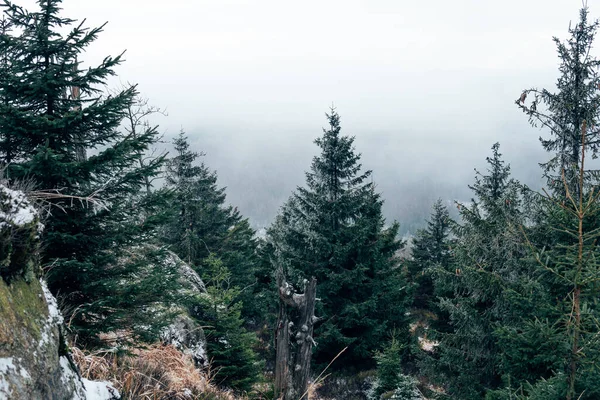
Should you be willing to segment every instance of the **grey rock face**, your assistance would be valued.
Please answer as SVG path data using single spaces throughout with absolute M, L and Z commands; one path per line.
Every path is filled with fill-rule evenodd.
M 62 400 L 66 399 L 83 400 L 106 400 L 118 398 L 118 393 L 109 384 L 89 381 L 81 379 L 71 358 L 63 336 L 62 326 L 63 321 L 54 298 L 47 288 L 44 281 L 39 279 L 41 273 L 37 260 L 38 238 L 41 227 L 37 214 L 22 192 L 11 190 L 0 184 L 0 400 Z
M 206 339 L 203 330 L 199 324 L 195 322 L 192 318 L 185 314 L 181 314 L 162 332 L 161 337 L 164 343 L 171 344 L 184 353 L 191 355 L 197 367 L 206 365 L 208 361 L 206 350 Z
M 81 379 L 75 366 L 72 361 L 62 335 L 62 318 L 56 306 L 56 301 L 45 286 L 44 281 L 35 281 L 28 283 L 20 279 L 15 279 L 9 284 L 0 279 L 0 358 L 0 399 L 14 400 L 25 399 L 48 399 L 101 400 L 118 399 L 118 392 L 107 383 L 93 382 Z

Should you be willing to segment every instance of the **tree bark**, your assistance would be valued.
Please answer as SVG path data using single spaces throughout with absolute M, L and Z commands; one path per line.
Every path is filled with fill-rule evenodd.
M 282 271 L 278 271 L 277 278 L 280 308 L 276 334 L 276 359 L 275 382 L 275 395 L 277 399 L 288 400 L 308 400 L 308 383 L 310 375 L 310 365 L 312 349 L 316 344 L 313 339 L 313 326 L 316 320 L 314 313 L 316 297 L 316 278 L 312 277 L 310 282 L 305 281 L 304 293 L 300 294 L 295 293 L 292 288 L 285 280 Z

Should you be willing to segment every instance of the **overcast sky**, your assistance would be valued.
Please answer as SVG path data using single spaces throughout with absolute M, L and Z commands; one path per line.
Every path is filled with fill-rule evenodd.
M 447 198 L 455 195 L 450 186 L 463 187 L 472 180 L 473 167 L 482 167 L 491 146 L 497 140 L 517 176 L 526 180 L 537 174 L 536 162 L 544 159 L 537 139 L 541 131 L 530 128 L 525 117 L 513 103 L 524 87 L 552 87 L 556 79 L 558 61 L 552 37 L 566 38 L 569 21 L 577 21 L 581 0 L 309 0 L 297 1 L 273 0 L 64 0 L 65 15 L 78 19 L 87 18 L 89 27 L 109 22 L 97 42 L 92 45 L 82 61 L 90 64 L 126 49 L 126 61 L 118 70 L 120 82 L 138 82 L 140 90 L 153 104 L 168 109 L 169 117 L 156 120 L 169 137 L 184 127 L 197 149 L 207 152 L 206 162 L 218 170 L 221 183 L 228 186 L 229 199 L 251 217 L 260 205 L 276 210 L 277 206 L 252 193 L 265 182 L 271 197 L 285 199 L 299 183 L 317 149 L 311 141 L 320 134 L 325 112 L 333 102 L 341 116 L 344 133 L 356 136 L 357 150 L 363 153 L 364 166 L 374 170 L 375 179 L 387 200 L 386 215 L 399 218 L 409 202 L 419 202 L 420 197 L 411 192 L 424 181 L 447 192 L 435 195 Z M 600 4 L 590 1 L 591 17 L 600 16 Z M 33 4 L 33 0 L 15 1 L 19 4 Z

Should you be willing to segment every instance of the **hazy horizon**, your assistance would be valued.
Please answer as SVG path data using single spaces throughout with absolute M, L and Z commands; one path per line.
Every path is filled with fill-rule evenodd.
M 483 169 L 492 144 L 498 141 L 515 177 L 530 185 L 539 182 L 540 171 L 537 163 L 547 159 L 537 138 L 548 133 L 532 128 L 513 102 L 525 87 L 553 88 L 558 74 L 558 59 L 552 37 L 567 38 L 569 22 L 577 20 L 581 1 L 531 1 L 524 3 L 516 0 L 485 2 L 475 0 L 431 1 L 352 0 L 308 1 L 294 4 L 269 0 L 170 1 L 110 0 L 99 2 L 63 0 L 64 15 L 78 19 L 87 18 L 86 26 L 108 25 L 81 60 L 89 66 L 126 49 L 126 62 L 117 69 L 118 78 L 110 82 L 113 87 L 126 82 L 138 83 L 141 94 L 154 105 L 166 109 L 170 116 L 153 119 L 168 139 L 184 128 L 195 150 L 207 153 L 203 160 L 218 173 L 220 185 L 227 186 L 228 200 L 258 227 L 268 224 L 295 187 L 304 183 L 304 175 L 318 149 L 313 143 L 326 123 L 324 114 L 333 103 L 341 116 L 343 133 L 356 136 L 356 150 L 362 154 L 363 167 L 374 170 L 374 179 L 385 200 L 385 217 L 398 220 L 412 231 L 416 220 L 423 220 L 435 198 L 469 200 L 468 184 L 473 181 L 474 168 Z M 600 6 L 591 5 L 590 17 L 600 16 Z M 31 9 L 34 0 L 16 1 Z

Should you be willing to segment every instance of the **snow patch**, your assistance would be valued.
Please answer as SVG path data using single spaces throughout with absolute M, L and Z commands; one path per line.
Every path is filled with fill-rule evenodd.
M 66 386 L 68 386 L 70 382 L 77 381 L 79 380 L 79 377 L 74 370 L 73 370 L 69 361 L 64 355 L 59 358 L 59 363 L 62 371 L 61 378 L 61 382 Z
M 36 219 L 37 213 L 35 209 L 29 202 L 24 193 L 10 189 L 0 184 L 0 197 L 4 210 L 0 210 L 0 228 L 6 226 L 22 226 L 31 223 Z M 37 228 L 41 231 L 41 223 Z
M 0 375 L 0 395 L 6 395 L 7 399 L 11 393 L 8 382 L 4 374 Z
M 57 302 L 55 298 L 48 289 L 46 282 L 40 278 L 40 282 L 46 303 L 48 307 L 48 317 L 41 329 L 41 339 L 37 347 L 42 348 L 42 349 L 54 340 L 53 333 L 54 328 L 62 324 L 64 320 L 58 308 Z
M 73 394 L 73 400 L 109 400 L 120 399 L 120 396 L 117 390 L 109 382 L 91 381 L 80 377 L 73 368 L 67 357 L 61 356 L 59 360 L 62 374 L 61 375 L 61 382 L 66 386 L 75 384 L 75 391 Z
M 19 359 L 15 360 L 17 361 L 16 365 L 13 357 L 3 357 L 5 358 L 0 358 L 0 398 L 4 398 L 1 395 L 5 395 L 7 396 L 11 394 L 11 390 L 9 384 L 8 378 L 9 374 L 18 374 L 25 380 L 30 380 L 31 376 L 26 369 L 19 365 Z
M 7 357 L 9 358 L 0 358 L 0 372 L 1 374 L 5 374 L 12 369 L 16 369 L 16 368 L 13 362 L 13 358 L 11 357 Z
M 49 318 L 51 318 L 59 323 L 63 323 L 63 318 L 58 308 L 56 299 L 51 293 L 48 288 L 46 283 L 44 280 L 40 280 L 45 299 L 48 306 Z
M 117 390 L 109 382 L 101 381 L 91 381 L 82 377 L 82 381 L 86 392 L 86 400 L 108 400 L 121 398 L 120 397 Z
M 18 358 L 16 366 L 11 356 L 7 358 L 0 358 L 0 374 L 7 375 L 11 370 L 18 373 L 22 378 L 27 379 L 31 379 L 31 377 L 27 370 L 21 366 Z

